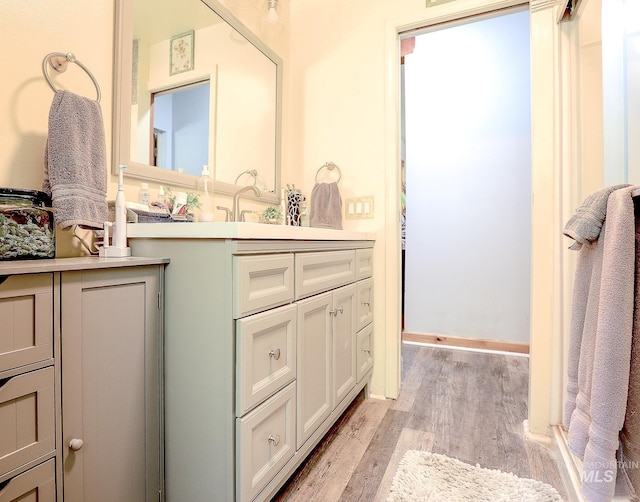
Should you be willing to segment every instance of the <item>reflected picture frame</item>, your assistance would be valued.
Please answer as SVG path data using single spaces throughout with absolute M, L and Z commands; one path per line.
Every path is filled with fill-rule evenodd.
M 193 70 L 194 68 L 194 54 L 195 34 L 194 30 L 190 30 L 171 37 L 169 47 L 169 58 L 170 56 L 169 74 L 173 75 Z

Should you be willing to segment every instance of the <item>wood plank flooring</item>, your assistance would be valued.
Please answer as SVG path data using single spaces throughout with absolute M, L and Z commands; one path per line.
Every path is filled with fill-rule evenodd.
M 472 464 L 513 473 L 517 476 L 538 479 L 555 487 L 563 497 L 567 498 L 552 450 L 540 443 L 524 439 L 523 423 L 527 416 L 528 388 L 528 357 L 462 350 L 404 343 L 402 347 L 403 369 L 401 391 L 398 400 L 381 400 L 357 398 L 328 434 L 273 500 L 277 502 L 381 502 L 385 500 L 398 464 L 406 450 L 415 449 L 444 454 Z

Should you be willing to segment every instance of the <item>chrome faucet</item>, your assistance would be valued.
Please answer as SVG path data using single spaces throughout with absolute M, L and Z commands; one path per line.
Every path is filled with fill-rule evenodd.
M 233 221 L 241 221 L 241 215 L 239 209 L 239 203 L 240 195 L 252 189 L 256 197 L 261 197 L 260 190 L 254 185 L 250 185 L 244 187 L 240 189 L 234 194 L 233 201 L 233 208 L 232 213 Z

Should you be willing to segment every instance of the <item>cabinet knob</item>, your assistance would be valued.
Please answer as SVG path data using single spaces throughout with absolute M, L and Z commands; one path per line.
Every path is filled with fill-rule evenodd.
M 82 448 L 84 443 L 82 439 L 76 438 L 74 438 L 70 440 L 69 444 L 69 448 L 74 451 L 78 451 Z
M 329 311 L 330 315 L 336 316 L 337 318 L 338 313 L 343 313 L 343 308 L 341 305 L 337 307 L 336 308 Z
M 268 441 L 277 447 L 279 445 L 280 441 L 280 435 L 270 435 L 268 439 Z
M 272 357 L 276 360 L 280 360 L 279 359 L 281 355 L 281 351 L 278 347 L 278 349 L 271 349 L 268 354 L 270 356 L 268 357 Z

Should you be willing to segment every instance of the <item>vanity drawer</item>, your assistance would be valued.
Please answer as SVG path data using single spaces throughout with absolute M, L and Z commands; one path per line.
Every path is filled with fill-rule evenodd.
M 373 273 L 373 248 L 368 248 L 364 249 L 356 249 L 356 277 L 358 280 L 370 277 L 372 277 Z
M 283 467 L 294 456 L 296 443 L 295 434 L 296 384 L 293 382 L 250 413 L 245 417 L 236 419 L 236 499 L 240 502 L 247 502 L 253 499 Z
M 295 260 L 296 299 L 300 299 L 338 287 L 356 281 L 356 255 L 355 250 L 346 250 L 344 251 L 333 251 L 309 253 L 297 253 Z
M 0 286 L 0 355 L 0 374 L 4 371 L 21 367 L 33 363 L 53 358 L 52 342 L 53 338 L 53 290 L 52 274 L 39 274 L 8 277 Z
M 51 459 L 10 479 L 6 485 L 0 489 L 0 502 L 11 502 L 19 500 L 36 500 L 39 502 L 55 502 L 56 498 L 55 481 L 55 459 Z
M 54 367 L 47 367 L 39 370 L 21 374 L 0 382 L 0 429 L 2 433 L 0 437 L 0 472 L 7 472 L 17 468 L 55 449 L 54 420 Z
M 289 305 L 247 317 L 236 321 L 236 416 L 241 416 L 294 379 L 296 375 L 296 305 Z
M 373 280 L 372 278 L 357 282 L 357 326 L 356 331 L 360 330 L 373 321 Z
M 240 318 L 246 315 L 291 302 L 293 298 L 294 286 L 294 261 L 293 254 L 275 254 L 273 255 L 249 256 L 234 256 L 233 261 L 234 286 L 233 291 L 233 315 L 235 319 Z
M 374 344 L 373 336 L 374 332 L 373 328 L 373 324 L 369 324 L 367 327 L 357 333 L 357 377 L 356 375 L 357 382 L 360 382 L 364 376 L 373 366 L 373 358 L 374 354 L 373 350 Z

